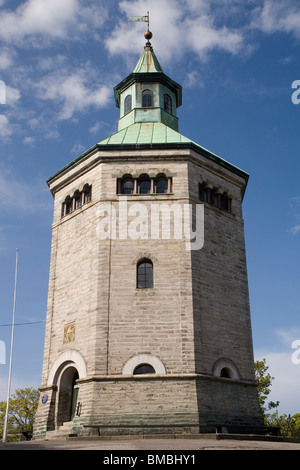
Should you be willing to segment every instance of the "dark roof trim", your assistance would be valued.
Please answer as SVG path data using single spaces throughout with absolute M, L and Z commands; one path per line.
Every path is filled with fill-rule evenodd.
M 48 186 L 56 180 L 81 163 L 98 151 L 104 152 L 107 151 L 112 151 L 116 150 L 121 151 L 147 150 L 151 149 L 155 150 L 170 149 L 187 149 L 192 150 L 214 162 L 226 169 L 237 175 L 245 180 L 245 189 L 249 179 L 249 174 L 205 149 L 191 142 L 187 142 L 185 143 L 175 143 L 141 144 L 104 144 L 106 145 L 97 144 L 88 150 L 64 167 L 54 175 L 47 179 Z

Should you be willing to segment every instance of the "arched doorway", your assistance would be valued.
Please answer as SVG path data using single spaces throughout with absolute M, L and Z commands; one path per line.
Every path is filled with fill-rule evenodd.
M 66 422 L 72 421 L 75 416 L 78 397 L 78 387 L 76 384 L 76 382 L 79 377 L 77 369 L 73 366 L 69 366 L 63 370 L 60 378 L 58 388 L 58 398 L 57 421 L 57 425 L 59 426 Z

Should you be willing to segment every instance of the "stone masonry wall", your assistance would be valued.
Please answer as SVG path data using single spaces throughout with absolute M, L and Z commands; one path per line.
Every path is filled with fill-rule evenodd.
M 55 380 L 55 365 L 60 363 L 60 357 L 72 357 L 72 352 L 80 355 L 79 392 L 78 401 L 82 403 L 82 414 L 74 419 L 74 426 L 90 423 L 110 414 L 163 413 L 170 416 L 180 412 L 199 413 L 202 420 L 217 422 L 217 418 L 254 422 L 257 418 L 259 410 L 256 390 L 253 386 L 254 374 L 250 315 L 242 211 L 243 179 L 218 165 L 188 151 L 154 151 L 95 154 L 90 160 L 70 169 L 68 173 L 52 184 L 55 198 L 42 386 L 50 386 L 49 373 Z M 198 183 L 205 179 L 215 186 L 227 191 L 232 199 L 232 214 L 205 204 L 204 247 L 198 251 L 186 251 L 185 240 L 167 239 L 152 240 L 150 235 L 151 221 L 151 208 L 153 204 L 199 204 Z M 104 215 L 103 208 L 108 208 L 108 213 L 118 215 L 121 197 L 116 194 L 118 177 L 128 173 L 133 175 L 166 173 L 172 176 L 172 193 L 167 195 L 135 195 L 127 197 L 128 208 L 135 203 L 141 203 L 148 214 L 148 222 L 140 226 L 141 231 L 148 227 L 148 238 L 137 239 L 112 237 L 105 239 L 99 238 L 99 225 Z M 142 380 L 112 379 L 121 375 L 125 364 L 136 355 L 147 355 L 158 358 L 172 379 Z M 231 383 L 231 388 L 220 378 L 209 381 L 174 377 L 179 374 L 202 374 L 213 377 L 215 363 L 224 358 L 233 362 L 237 368 L 244 385 Z M 81 189 L 87 183 L 92 186 L 92 201 L 61 218 L 61 206 L 66 197 Z M 143 258 L 149 258 L 153 261 L 154 283 L 153 289 L 136 289 L 136 263 Z M 39 405 L 40 429 L 44 429 L 45 409 Z M 51 416 L 51 426 L 55 425 L 55 418 Z M 113 221 L 106 213 L 106 221 Z

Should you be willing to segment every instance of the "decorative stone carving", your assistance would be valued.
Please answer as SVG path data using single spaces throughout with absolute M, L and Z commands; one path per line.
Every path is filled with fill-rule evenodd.
M 66 325 L 65 324 L 64 331 L 64 341 L 63 339 L 64 344 L 67 343 L 73 342 L 75 339 L 75 322 L 73 322 Z

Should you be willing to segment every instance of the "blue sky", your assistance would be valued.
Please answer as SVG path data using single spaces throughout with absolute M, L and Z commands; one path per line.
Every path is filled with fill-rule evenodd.
M 12 387 L 40 386 L 44 335 L 44 323 L 46 314 L 53 200 L 45 181 L 50 176 L 96 143 L 116 132 L 119 112 L 114 103 L 113 87 L 133 70 L 143 50 L 145 25 L 128 21 L 131 15 L 144 15 L 150 10 L 150 28 L 153 33 L 152 45 L 165 73 L 183 86 L 183 104 L 179 111 L 179 130 L 184 135 L 249 173 L 250 178 L 244 201 L 245 231 L 255 359 L 265 358 L 274 379 L 271 399 L 280 401 L 280 413 L 300 413 L 300 364 L 292 363 L 292 343 L 300 338 L 299 240 L 300 234 L 299 134 L 300 106 L 292 102 L 292 94 L 298 90 L 292 88 L 292 82 L 300 80 L 299 59 L 300 37 L 300 4 L 294 0 L 135 0 L 131 1 L 61 0 L 0 0 L 0 79 L 5 83 L 6 103 L 0 105 L 0 290 L 1 294 L 0 325 L 12 323 L 15 253 L 19 248 L 19 266 L 16 311 L 16 323 L 30 323 L 16 326 Z M 8 364 L 0 364 L 0 401 L 6 398 Z M 0 326 L 0 338 L 7 346 L 6 363 L 9 355 L 10 327 Z

